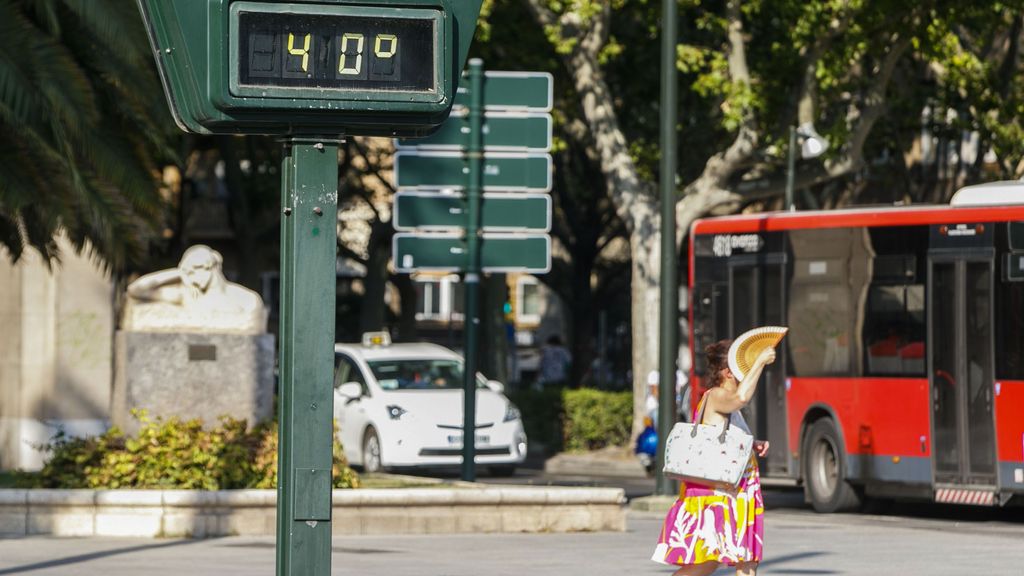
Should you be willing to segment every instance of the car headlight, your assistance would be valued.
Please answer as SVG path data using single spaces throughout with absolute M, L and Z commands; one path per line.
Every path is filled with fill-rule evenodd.
M 510 401 L 507 405 L 505 414 L 502 422 L 507 422 L 519 419 L 521 418 L 520 410 L 512 403 Z
M 390 405 L 386 407 L 388 414 L 392 420 L 399 420 L 407 411 L 401 407 L 396 405 Z

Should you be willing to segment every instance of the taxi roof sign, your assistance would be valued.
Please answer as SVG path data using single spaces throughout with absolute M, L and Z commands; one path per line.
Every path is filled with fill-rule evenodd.
M 362 346 L 367 348 L 372 347 L 385 347 L 390 346 L 392 342 L 390 333 L 386 331 L 381 331 L 379 332 L 367 332 L 362 335 Z

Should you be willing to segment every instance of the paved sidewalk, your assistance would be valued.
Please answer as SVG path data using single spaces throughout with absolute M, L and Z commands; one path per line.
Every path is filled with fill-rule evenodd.
M 1008 523 L 969 525 L 960 522 L 842 515 L 817 515 L 807 512 L 769 511 L 767 530 L 767 557 L 759 574 L 950 576 L 970 575 L 1013 576 L 1021 574 L 1024 563 L 1024 526 Z M 334 539 L 333 575 L 444 576 L 646 576 L 669 576 L 673 569 L 648 561 L 660 528 L 661 515 L 631 513 L 627 533 L 462 535 L 406 536 L 399 537 L 355 536 Z M 272 576 L 274 572 L 274 538 L 235 537 L 206 540 L 158 540 L 25 538 L 0 541 L 0 576 Z
M 576 476 L 584 476 L 588 475 L 639 478 L 646 478 L 647 474 L 637 457 L 633 454 L 632 449 L 619 447 L 610 447 L 606 449 L 582 453 L 576 453 L 564 452 L 556 454 L 545 461 L 544 468 L 545 473 L 552 474 Z

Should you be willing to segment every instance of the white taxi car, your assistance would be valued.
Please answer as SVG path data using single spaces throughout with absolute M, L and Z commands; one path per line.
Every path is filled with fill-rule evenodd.
M 336 344 L 335 351 L 334 413 L 339 425 L 339 435 L 349 462 L 369 472 L 408 467 L 441 467 L 461 464 L 463 432 L 463 358 L 449 349 L 429 343 L 392 344 L 386 332 L 365 334 L 362 344 Z M 478 374 L 476 406 L 476 464 L 488 466 L 494 472 L 509 474 L 526 458 L 527 440 L 518 409 L 503 394 L 503 385 L 494 381 L 487 381 Z

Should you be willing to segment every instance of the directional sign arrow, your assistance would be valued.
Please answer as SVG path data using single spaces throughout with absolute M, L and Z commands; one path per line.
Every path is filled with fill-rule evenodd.
M 400 233 L 393 236 L 393 253 L 397 271 L 405 273 L 421 270 L 458 271 L 465 269 L 467 256 L 465 240 L 460 234 L 420 234 Z M 486 272 L 512 272 L 545 273 L 549 271 L 551 258 L 550 237 L 546 235 L 484 234 L 481 241 L 481 257 L 482 269 Z
M 427 152 L 415 150 L 397 152 L 394 156 L 394 172 L 397 187 L 443 188 L 448 187 L 468 188 L 469 173 L 468 160 L 463 154 L 455 152 Z M 485 155 L 483 166 L 483 189 L 490 191 L 533 191 L 546 192 L 551 190 L 551 156 L 547 154 L 527 154 L 491 153 Z
M 444 192 L 410 191 L 399 191 L 395 198 L 393 223 L 396 230 L 448 230 L 465 228 L 467 223 L 466 202 L 463 195 Z M 551 197 L 545 194 L 507 193 L 484 193 L 482 201 L 481 225 L 485 232 L 497 231 L 548 232 L 551 224 Z
M 550 150 L 552 133 L 551 116 L 545 113 L 508 113 L 494 112 L 485 115 L 482 131 L 484 149 L 489 151 L 520 150 L 543 152 Z M 453 113 L 442 125 L 440 129 L 429 137 L 418 139 L 397 139 L 397 146 L 400 150 L 410 148 L 448 150 L 468 150 L 470 133 L 469 120 L 465 114 Z

